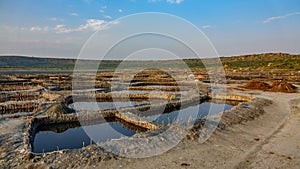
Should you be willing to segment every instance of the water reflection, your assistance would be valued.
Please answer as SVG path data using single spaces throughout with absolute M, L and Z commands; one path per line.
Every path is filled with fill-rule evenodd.
M 176 110 L 169 113 L 167 113 L 156 115 L 150 116 L 150 117 L 155 123 L 167 125 L 175 122 L 179 122 L 186 123 L 190 121 L 194 121 L 198 119 L 200 119 L 208 115 L 212 115 L 232 109 L 232 108 L 240 103 L 240 102 L 235 101 L 225 102 L 221 100 L 214 100 L 214 102 L 210 101 L 202 103 L 198 105 L 191 106 L 180 110 Z
M 49 152 L 64 149 L 74 149 L 81 148 L 88 145 L 93 144 L 96 142 L 104 142 L 108 140 L 120 138 L 126 136 L 130 137 L 131 136 L 138 132 L 145 131 L 145 129 L 142 129 L 135 126 L 131 126 L 120 122 L 115 119 L 107 119 L 107 122 L 100 124 L 96 124 L 84 126 L 81 126 L 79 122 L 72 123 L 68 123 L 56 125 L 47 125 L 38 127 L 37 131 L 35 135 L 34 141 L 32 144 L 33 152 L 38 153 Z M 92 139 L 85 133 L 90 133 L 96 137 Z

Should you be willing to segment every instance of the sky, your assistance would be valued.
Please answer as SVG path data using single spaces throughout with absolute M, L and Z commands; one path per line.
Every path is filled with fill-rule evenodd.
M 82 48 L 91 35 L 99 30 L 110 29 L 110 27 L 105 27 L 106 24 L 114 25 L 118 25 L 118 18 L 138 13 L 149 12 L 159 12 L 174 15 L 184 19 L 198 27 L 209 39 L 221 57 L 222 56 L 228 56 L 259 53 L 280 52 L 296 54 L 300 54 L 300 0 L 41 0 L 0 0 L 0 55 L 25 55 L 41 57 L 77 58 Z M 110 41 L 110 38 L 104 38 L 103 41 Z M 141 18 L 141 23 L 148 22 Z

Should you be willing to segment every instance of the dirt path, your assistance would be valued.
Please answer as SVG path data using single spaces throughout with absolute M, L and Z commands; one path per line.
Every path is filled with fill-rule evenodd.
M 267 141 L 266 143 L 262 145 L 260 150 L 250 155 L 249 156 L 251 163 L 245 166 L 249 168 L 266 168 L 267 165 L 270 168 L 295 168 L 295 169 L 300 167 L 300 131 L 299 133 L 300 125 L 300 96 L 296 99 L 292 100 L 291 98 L 283 98 L 281 97 L 276 99 L 284 102 L 282 103 L 285 107 L 290 106 L 290 113 L 287 117 L 271 137 Z M 245 164 L 241 164 L 242 167 Z

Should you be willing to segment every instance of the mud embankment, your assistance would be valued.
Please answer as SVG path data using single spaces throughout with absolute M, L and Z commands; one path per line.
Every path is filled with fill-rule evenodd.
M 221 100 L 234 101 L 249 102 L 253 101 L 255 99 L 252 97 L 243 95 L 231 94 L 209 94 L 209 97 L 212 99 L 217 99 Z
M 36 100 L 32 101 L 13 101 L 2 103 L 0 103 L 0 114 L 3 115 L 8 114 L 12 114 L 26 112 L 34 112 L 41 106 L 42 100 Z
M 36 90 L 30 90 L 26 91 L 10 91 L 0 92 L 0 102 L 15 101 L 21 101 L 32 100 L 36 100 L 40 98 L 41 96 L 41 92 Z
M 245 122 L 255 120 L 253 119 L 257 118 L 265 113 L 263 107 L 270 105 L 272 102 L 273 101 L 261 98 L 256 98 L 249 102 L 244 102 L 228 111 L 224 112 L 221 120 L 218 126 L 220 129 L 224 129 L 227 127 L 237 124 L 243 123 Z

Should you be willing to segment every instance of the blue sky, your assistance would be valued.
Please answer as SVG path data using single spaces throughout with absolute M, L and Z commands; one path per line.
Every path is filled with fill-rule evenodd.
M 12 54 L 29 55 L 45 57 L 66 57 L 76 58 L 80 50 L 88 38 L 96 31 L 102 28 L 104 24 L 116 22 L 114 20 L 127 15 L 144 12 L 159 12 L 171 14 L 184 18 L 195 25 L 204 32 L 214 45 L 221 56 L 227 56 L 253 53 L 276 52 L 300 53 L 300 0 L 118 0 L 26 0 L 0 0 L 0 54 Z

